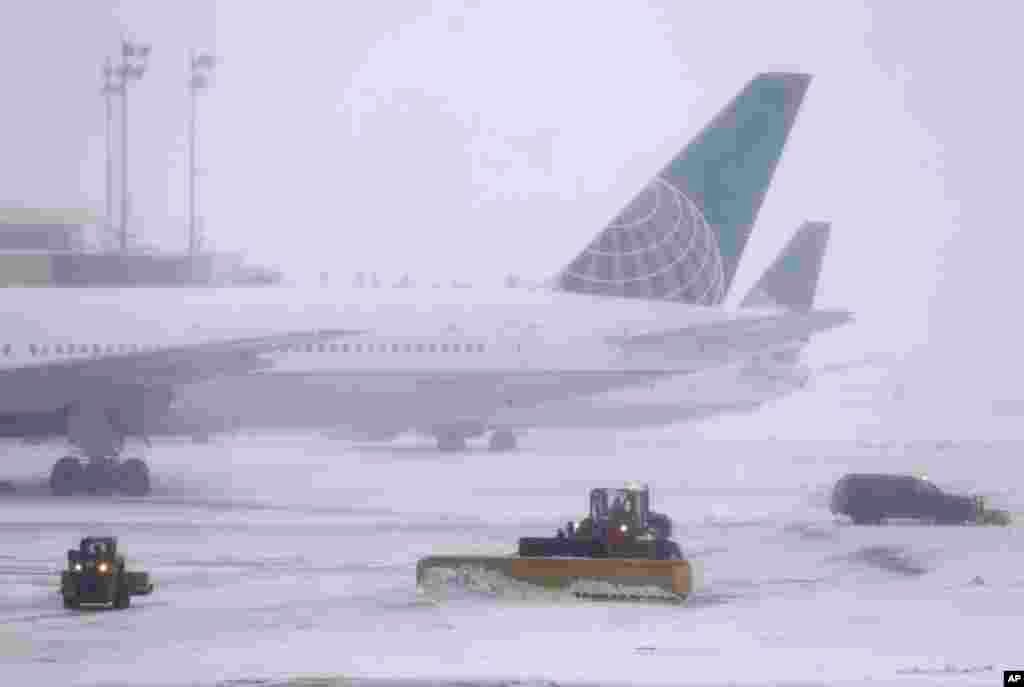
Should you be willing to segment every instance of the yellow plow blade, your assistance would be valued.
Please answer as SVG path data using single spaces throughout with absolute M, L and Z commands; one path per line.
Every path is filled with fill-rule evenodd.
M 645 601 L 652 600 L 680 603 L 696 590 L 699 575 L 691 561 L 602 558 L 539 557 L 431 556 L 417 562 L 417 586 L 428 590 L 447 585 L 478 591 L 502 594 L 516 590 L 516 583 L 528 585 L 532 588 L 585 599 Z

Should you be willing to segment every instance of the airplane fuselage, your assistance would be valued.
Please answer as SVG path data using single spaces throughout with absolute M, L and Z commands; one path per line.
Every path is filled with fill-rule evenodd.
M 676 328 L 737 317 L 718 309 L 635 299 L 613 299 L 547 291 L 501 289 L 488 292 L 463 289 L 301 289 L 279 288 L 229 289 L 27 289 L 0 289 L 3 316 L 0 355 L 0 414 L 51 411 L 69 402 L 65 378 L 59 384 L 46 384 L 46 375 L 32 375 L 32 384 L 20 384 L 17 372 L 80 359 L 125 356 L 194 343 L 316 329 L 342 328 L 367 332 L 326 343 L 292 346 L 264 356 L 274 374 L 349 376 L 407 380 L 457 375 L 466 379 L 520 376 L 571 375 L 576 378 L 689 372 L 709 365 L 707 357 L 672 349 L 626 352 L 605 337 L 662 328 Z

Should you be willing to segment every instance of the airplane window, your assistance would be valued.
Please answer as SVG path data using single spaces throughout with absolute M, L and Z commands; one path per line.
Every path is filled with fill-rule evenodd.
M 445 343 L 441 345 L 441 352 L 448 352 L 449 350 L 449 345 Z
M 412 351 L 412 344 L 406 342 L 403 347 L 404 352 L 408 353 Z
M 325 345 L 321 343 L 317 345 L 318 352 L 324 353 L 326 349 Z
M 362 352 L 362 344 L 358 343 L 354 345 L 354 348 L 355 352 Z
M 424 344 L 420 343 L 417 343 L 415 347 L 416 348 L 416 352 L 421 353 L 425 352 L 424 351 Z
M 429 344 L 428 349 L 430 353 L 435 353 L 437 350 L 437 345 L 433 343 Z
M 341 344 L 341 350 L 344 354 L 349 352 L 349 344 L 345 343 L 347 344 Z
M 34 356 L 37 355 L 38 351 L 37 347 L 34 343 L 29 345 L 29 350 L 30 354 Z
M 461 345 L 457 343 L 456 343 L 452 345 L 452 351 L 457 353 L 462 351 L 461 346 Z
M 100 345 L 96 344 L 94 344 L 92 349 L 94 354 L 98 355 L 102 353 L 102 349 Z
M 11 352 L 11 345 L 6 343 L 3 347 L 3 354 L 6 356 L 10 356 Z
M 392 352 L 394 353 L 398 353 L 400 349 L 400 347 L 398 343 L 393 343 L 392 346 Z

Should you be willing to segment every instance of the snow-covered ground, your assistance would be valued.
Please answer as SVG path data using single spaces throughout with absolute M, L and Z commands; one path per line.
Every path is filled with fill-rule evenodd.
M 883 445 L 817 442 L 702 442 L 676 438 L 669 431 L 613 435 L 546 434 L 527 437 L 519 454 L 442 455 L 425 445 L 363 446 L 303 438 L 245 437 L 202 445 L 165 443 L 148 454 L 158 482 L 155 495 L 145 500 L 48 497 L 40 483 L 54 457 L 54 447 L 0 447 L 0 479 L 13 479 L 17 493 L 0 495 L 0 684 L 64 685 L 125 684 L 303 684 L 301 677 L 376 678 L 419 684 L 444 679 L 601 684 L 997 684 L 1003 669 L 1021 666 L 1024 607 L 1024 539 L 1021 528 L 891 526 L 862 528 L 834 522 L 827 506 L 830 486 L 846 470 L 925 471 L 941 486 L 988 494 L 993 505 L 1024 511 L 1022 443 Z M 586 509 L 588 489 L 631 479 L 649 482 L 655 508 L 674 517 L 681 546 L 704 569 L 705 587 L 682 607 L 462 596 L 437 602 L 416 592 L 414 562 L 429 553 L 511 552 L 518 536 L 548 534 Z M 92 532 L 116 534 L 131 563 L 152 573 L 157 589 L 125 611 L 65 612 L 56 589 L 66 550 Z

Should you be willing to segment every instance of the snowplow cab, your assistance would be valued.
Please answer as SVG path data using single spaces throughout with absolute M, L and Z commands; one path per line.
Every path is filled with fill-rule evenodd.
M 624 488 L 617 489 L 601 488 L 592 489 L 590 493 L 590 511 L 588 516 L 578 523 L 568 523 L 566 532 L 570 537 L 579 538 L 616 539 L 623 535 L 634 537 L 649 534 L 658 538 L 671 538 L 671 521 L 665 516 L 652 513 L 649 509 L 650 500 L 648 486 L 629 484 Z
M 648 486 L 630 483 L 623 488 L 595 488 L 590 491 L 590 513 L 578 523 L 569 522 L 564 530 L 559 530 L 555 538 L 524 537 L 519 540 L 518 555 L 523 556 L 557 556 L 647 558 L 658 560 L 676 560 L 682 558 L 682 553 L 677 544 L 671 540 L 671 521 L 667 516 L 649 511 L 650 496 Z
M 604 536 L 610 540 L 631 538 L 643 535 L 647 529 L 649 495 L 646 488 L 634 488 L 629 487 L 622 489 L 596 489 L 591 492 L 592 505 L 601 499 L 605 501 L 602 518 L 594 517 L 600 513 L 592 513 L 591 517 L 597 522 L 606 522 L 607 532 Z
M 123 564 L 123 558 L 117 554 L 117 539 L 113 537 L 86 537 L 81 540 L 78 549 L 72 549 L 68 551 L 68 567 L 71 572 L 83 572 L 86 568 L 98 570 L 105 572 L 116 567 L 119 563 Z
M 84 560 L 97 560 L 101 558 L 105 558 L 111 561 L 117 558 L 117 537 L 86 537 L 81 540 L 79 548 L 79 557 Z

